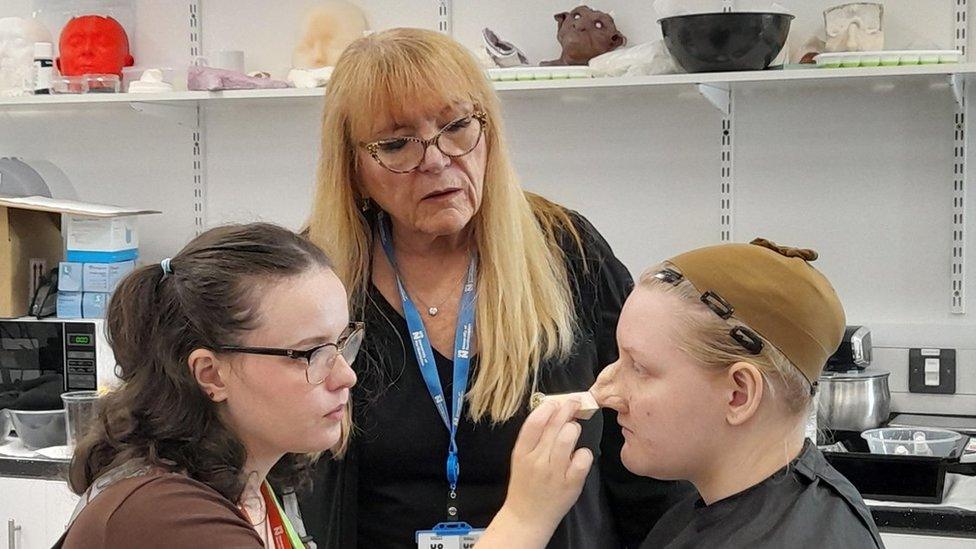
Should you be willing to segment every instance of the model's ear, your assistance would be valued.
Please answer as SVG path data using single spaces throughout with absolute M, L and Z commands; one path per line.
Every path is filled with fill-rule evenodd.
M 726 420 L 731 425 L 741 425 L 747 422 L 756 415 L 764 395 L 764 379 L 761 370 L 753 364 L 746 362 L 738 362 L 729 367 L 725 380 L 727 398 Z

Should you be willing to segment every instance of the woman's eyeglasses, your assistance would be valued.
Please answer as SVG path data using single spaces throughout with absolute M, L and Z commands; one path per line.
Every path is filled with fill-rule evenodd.
M 306 362 L 306 380 L 313 385 L 321 384 L 333 371 L 336 358 L 341 355 L 347 364 L 352 365 L 358 354 L 364 337 L 364 322 L 351 322 L 339 337 L 336 342 L 319 345 L 306 350 L 260 347 L 247 347 L 226 345 L 217 347 L 216 351 L 261 355 L 282 356 Z
M 397 137 L 359 144 L 382 166 L 393 173 L 409 173 L 415 170 L 422 164 L 428 147 L 433 144 L 440 152 L 449 157 L 456 158 L 470 153 L 479 143 L 487 125 L 487 114 L 481 110 L 457 119 L 443 127 L 428 140 L 417 137 Z

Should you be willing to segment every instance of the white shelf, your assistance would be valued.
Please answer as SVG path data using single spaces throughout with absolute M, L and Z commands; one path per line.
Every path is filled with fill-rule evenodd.
M 681 74 L 635 77 L 606 78 L 501 82 L 496 82 L 496 89 L 503 91 L 543 89 L 599 88 L 642 86 L 692 85 L 715 85 L 791 82 L 792 81 L 832 81 L 874 78 L 888 78 L 918 76 L 935 76 L 968 75 L 976 74 L 976 64 L 941 64 L 923 66 L 871 67 L 826 69 L 822 68 L 712 73 Z
M 942 64 L 936 65 L 838 69 L 824 69 L 820 68 L 714 73 L 681 74 L 635 77 L 563 79 L 555 80 L 498 81 L 494 85 L 500 93 L 529 91 L 590 90 L 691 85 L 706 85 L 723 86 L 739 84 L 763 84 L 776 85 L 787 82 L 835 82 L 927 76 L 968 76 L 976 74 L 976 64 Z M 132 103 L 156 103 L 183 104 L 195 102 L 216 102 L 246 100 L 287 100 L 320 99 L 324 93 L 323 88 L 307 89 L 243 90 L 216 92 L 191 91 L 156 94 L 107 94 L 55 95 L 0 98 L 0 108 L 17 107 L 41 107 L 57 105 Z

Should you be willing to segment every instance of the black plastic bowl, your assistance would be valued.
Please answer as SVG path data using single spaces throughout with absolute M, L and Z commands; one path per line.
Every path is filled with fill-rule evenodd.
M 785 45 L 793 16 L 779 13 L 739 12 L 709 13 L 668 17 L 660 20 L 666 45 L 679 64 L 690 73 L 753 70 L 762 70 L 768 67 Z

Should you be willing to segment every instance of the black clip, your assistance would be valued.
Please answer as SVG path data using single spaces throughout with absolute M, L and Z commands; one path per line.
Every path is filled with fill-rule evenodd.
M 734 314 L 734 308 L 720 296 L 714 292 L 708 291 L 701 296 L 701 301 L 720 317 L 727 320 Z
M 810 396 L 815 398 L 819 385 L 819 381 L 813 381 L 811 384 Z
M 675 285 L 682 280 L 683 276 L 682 274 L 678 272 L 671 269 L 665 269 L 653 275 L 654 277 L 666 283 L 670 284 Z
M 737 326 L 730 331 L 731 337 L 737 341 L 741 346 L 754 355 L 758 355 L 764 348 L 764 344 L 757 334 L 751 330 L 741 326 Z

